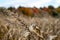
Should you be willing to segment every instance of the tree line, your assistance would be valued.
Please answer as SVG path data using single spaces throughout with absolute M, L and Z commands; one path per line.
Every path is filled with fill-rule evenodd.
M 16 12 L 20 14 L 23 14 L 28 16 L 32 16 L 37 15 L 37 16 L 41 14 L 43 11 L 43 14 L 47 13 L 52 16 L 55 17 L 59 15 L 60 15 L 60 6 L 56 8 L 54 6 L 50 5 L 47 7 L 39 7 L 41 8 L 34 7 L 32 8 L 28 7 L 24 7 L 20 6 L 18 8 L 12 7 L 10 7 L 6 8 L 12 12 L 16 13 Z

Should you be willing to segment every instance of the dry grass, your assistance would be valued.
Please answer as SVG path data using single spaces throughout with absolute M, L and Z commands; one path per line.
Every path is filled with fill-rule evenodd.
M 60 18 L 54 18 L 50 16 L 51 17 L 40 17 L 42 18 L 36 17 L 31 17 L 33 18 L 25 16 L 21 15 L 20 14 L 19 18 L 17 13 L 14 14 L 12 11 L 12 14 L 7 15 L 9 16 L 1 15 L 0 13 L 0 40 L 60 40 Z M 12 15 L 13 14 L 15 15 Z

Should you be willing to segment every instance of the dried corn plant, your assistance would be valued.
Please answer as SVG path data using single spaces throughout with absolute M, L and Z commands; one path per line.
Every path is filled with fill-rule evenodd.
M 5 13 L 9 16 L 7 16 L 0 14 L 0 40 L 60 40 L 60 18 L 54 18 L 50 16 L 51 17 L 28 17 L 24 15 L 21 14 L 18 18 L 18 13 L 15 13 L 8 11 Z M 3 13 L 2 11 L 1 13 Z M 11 14 L 10 15 L 10 13 L 11 13 Z

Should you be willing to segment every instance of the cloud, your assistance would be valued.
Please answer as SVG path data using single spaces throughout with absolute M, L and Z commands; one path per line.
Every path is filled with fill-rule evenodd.
M 47 6 L 48 3 L 52 1 L 53 0 L 44 0 L 46 1 L 42 0 L 37 0 L 39 1 L 36 1 L 32 3 L 30 3 L 30 6 L 37 6 L 35 7 L 45 6 L 45 3 Z
M 5 2 L 0 4 L 0 5 L 5 6 L 14 6 L 19 5 L 26 2 L 27 1 L 29 0 L 24 0 L 26 1 L 22 0 L 17 0 L 19 1 L 15 0 L 5 0 Z
M 60 0 L 55 0 L 53 4 L 54 7 L 56 7 L 60 6 Z
M 60 4 L 60 0 L 56 0 L 56 3 Z
M 38 7 L 42 6 L 40 7 L 51 5 L 49 4 L 56 6 L 58 6 L 60 4 L 60 0 L 56 1 L 58 0 L 4 0 L 4 2 L 2 3 L 0 3 L 0 6 L 4 6 L 8 7 L 9 6 L 13 6 L 17 7 L 21 5 L 22 6 L 31 7 L 35 6 Z M 1 2 L 1 1 L 0 0 L 0 2 Z

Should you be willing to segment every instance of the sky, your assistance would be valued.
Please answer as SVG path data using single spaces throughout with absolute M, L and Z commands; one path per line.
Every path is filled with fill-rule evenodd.
M 0 0 L 0 7 L 7 7 L 12 6 L 17 8 L 17 7 L 21 6 L 30 7 L 34 7 L 34 6 L 39 8 L 40 7 L 44 7 L 45 6 L 46 7 L 50 5 L 54 5 L 52 6 L 56 7 L 60 6 L 60 0 Z

